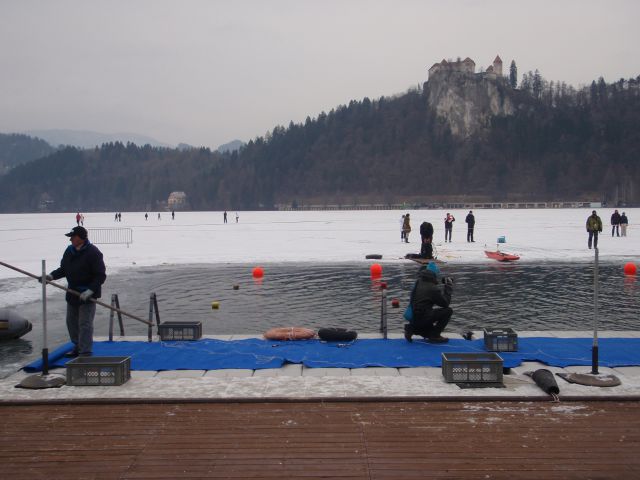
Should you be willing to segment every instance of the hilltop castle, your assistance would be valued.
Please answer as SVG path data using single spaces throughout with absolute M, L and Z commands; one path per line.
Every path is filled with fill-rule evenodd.
M 458 60 L 454 62 L 445 60 L 443 59 L 440 63 L 436 63 L 428 70 L 429 78 L 440 73 L 459 72 L 484 76 L 495 77 L 502 76 L 502 61 L 498 54 L 493 62 L 493 64 L 487 68 L 485 72 L 480 72 L 476 74 L 475 69 L 476 65 L 474 61 L 468 57 L 463 60 Z
M 512 115 L 515 111 L 515 105 L 512 96 L 513 92 L 503 74 L 501 57 L 496 56 L 492 64 L 485 70 L 476 73 L 476 64 L 469 56 L 463 60 L 451 61 L 443 60 L 429 68 L 429 80 L 425 82 L 423 90 L 428 97 L 429 106 L 436 112 L 437 116 L 446 120 L 453 135 L 465 137 L 481 133 L 487 130 L 493 117 Z

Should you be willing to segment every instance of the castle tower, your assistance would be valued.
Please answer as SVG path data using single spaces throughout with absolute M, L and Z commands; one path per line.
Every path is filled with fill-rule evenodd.
M 496 75 L 501 76 L 502 74 L 502 61 L 498 54 L 493 62 L 493 71 Z

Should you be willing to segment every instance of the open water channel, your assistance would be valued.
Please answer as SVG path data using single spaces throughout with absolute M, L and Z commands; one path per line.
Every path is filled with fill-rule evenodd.
M 203 322 L 203 334 L 255 334 L 277 326 L 302 326 L 316 329 L 329 326 L 355 329 L 360 332 L 376 332 L 380 325 L 381 281 L 387 284 L 389 331 L 401 331 L 403 323 L 402 315 L 419 267 L 415 262 L 383 264 L 383 277 L 372 280 L 367 263 L 313 264 L 264 264 L 265 277 L 260 280 L 252 279 L 252 265 L 224 264 L 144 267 L 109 275 L 103 289 L 103 301 L 109 304 L 111 293 L 118 293 L 121 308 L 143 318 L 148 318 L 150 292 L 157 294 L 161 320 L 195 320 Z M 455 332 L 486 327 L 526 330 L 592 330 L 594 298 L 593 265 L 588 263 L 555 263 L 521 264 L 440 265 L 441 273 L 453 277 L 455 282 L 452 306 L 454 315 L 447 330 Z M 601 264 L 599 280 L 599 330 L 640 330 L 640 287 L 635 278 L 623 276 L 621 264 Z M 41 354 L 42 342 L 41 301 L 35 297 L 33 302 L 11 306 L 34 324 L 34 330 L 21 339 L 0 343 L 0 378 L 10 374 Z M 68 341 L 66 329 L 64 293 L 54 288 L 55 293 L 47 297 L 49 351 Z M 108 335 L 109 311 L 98 306 L 95 324 L 95 335 Z M 146 335 L 146 326 L 124 316 L 125 335 Z M 0 295 L 10 295 L 11 290 L 32 279 L 21 278 L 0 281 Z M 391 298 L 399 299 L 401 308 L 391 308 Z M 218 301 L 221 308 L 214 310 L 210 304 Z

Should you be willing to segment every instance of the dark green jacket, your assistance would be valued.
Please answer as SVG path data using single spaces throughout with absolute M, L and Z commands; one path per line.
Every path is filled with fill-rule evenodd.
M 586 224 L 586 228 L 588 232 L 602 232 L 602 222 L 599 216 L 595 215 L 592 214 L 592 215 L 588 217 Z

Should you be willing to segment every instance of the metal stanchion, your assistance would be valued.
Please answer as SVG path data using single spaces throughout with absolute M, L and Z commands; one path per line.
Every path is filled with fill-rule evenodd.
M 41 278 L 42 288 L 42 318 L 43 338 L 42 361 L 42 374 L 35 374 L 24 378 L 16 387 L 30 389 L 37 389 L 56 388 L 64 385 L 66 381 L 64 377 L 59 375 L 49 375 L 49 358 L 48 349 L 47 326 L 46 291 L 47 280 L 46 282 L 46 261 L 42 259 L 42 274 Z
M 563 372 L 556 374 L 568 382 L 582 385 L 600 387 L 613 387 L 621 384 L 620 378 L 612 374 L 599 374 L 599 370 L 598 366 L 599 360 L 598 329 L 599 313 L 598 304 L 599 282 L 599 252 L 597 247 L 594 247 L 595 254 L 594 259 L 594 311 L 593 328 L 592 359 L 592 367 L 591 372 L 583 374 L 570 372 L 570 373 Z
M 592 351 L 592 374 L 599 374 L 598 367 L 598 288 L 599 266 L 599 252 L 597 247 L 594 248 L 595 253 L 594 262 L 594 329 Z
M 48 352 L 47 325 L 46 293 L 46 288 L 47 282 L 45 281 L 46 277 L 46 262 L 43 258 L 42 263 L 42 282 L 41 280 L 42 288 L 42 306 L 43 308 L 42 312 L 43 326 L 43 343 L 42 358 L 43 364 L 42 375 L 48 375 L 49 371 Z
M 381 304 L 381 331 L 383 334 L 383 338 L 387 340 L 387 300 L 386 289 L 382 287 Z

